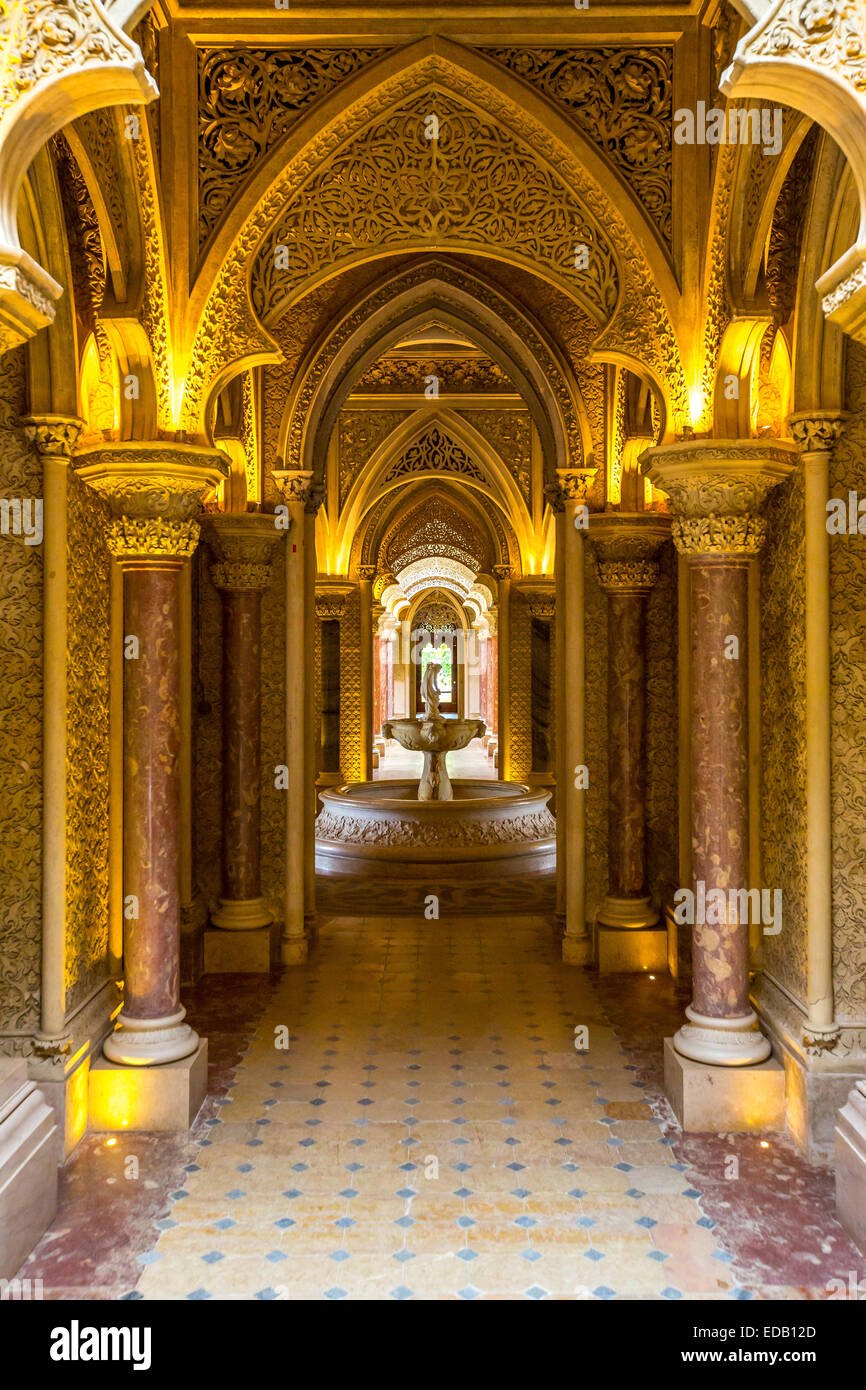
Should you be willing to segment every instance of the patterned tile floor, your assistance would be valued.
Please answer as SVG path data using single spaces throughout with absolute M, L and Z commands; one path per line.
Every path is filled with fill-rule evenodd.
M 682 1008 L 667 979 L 597 976 L 565 966 L 544 918 L 505 919 L 338 918 L 326 923 L 308 966 L 274 976 L 267 990 L 253 977 L 211 978 L 189 994 L 190 1014 L 211 1042 L 211 1093 L 190 1136 L 88 1137 L 66 1168 L 59 1217 L 20 1273 L 43 1279 L 46 1297 L 295 1299 L 586 1298 L 718 1299 L 826 1297 L 826 1282 L 864 1264 L 832 1216 L 832 1176 L 801 1161 L 785 1138 L 752 1136 L 682 1136 L 659 1092 L 660 1038 L 676 1026 Z M 575 1029 L 588 1028 L 588 1052 L 575 1051 Z

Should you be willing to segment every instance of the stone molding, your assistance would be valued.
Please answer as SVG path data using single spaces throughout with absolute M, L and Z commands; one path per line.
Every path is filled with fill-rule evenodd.
M 470 844 L 479 845 L 543 840 L 555 835 L 555 820 L 547 809 L 489 821 L 451 816 L 432 825 L 424 825 L 415 820 L 361 818 L 336 814 L 327 809 L 321 812 L 316 821 L 316 839 L 334 842 L 395 846 L 399 845 L 452 846 L 458 849 Z

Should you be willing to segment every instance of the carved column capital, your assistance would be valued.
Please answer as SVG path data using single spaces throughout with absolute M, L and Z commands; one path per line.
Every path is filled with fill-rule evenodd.
M 348 600 L 357 587 L 346 579 L 319 579 L 316 584 L 315 597 L 316 615 L 319 620 L 342 620 Z
M 358 566 L 358 576 L 360 581 L 366 583 L 372 583 L 377 573 L 377 565 L 363 564 Z
M 559 513 L 565 510 L 566 502 L 579 503 L 584 502 L 597 472 L 596 468 L 569 469 L 556 469 L 556 483 L 547 485 L 544 490 L 546 497 L 554 512 Z
M 182 561 L 194 552 L 199 536 L 198 516 L 203 495 L 227 474 L 225 456 L 217 449 L 160 441 L 149 443 L 100 444 L 77 452 L 74 462 L 76 471 L 83 480 L 106 498 L 112 516 L 106 540 L 111 553 L 123 561 L 140 558 Z
M 529 611 L 531 617 L 551 621 L 555 615 L 555 582 L 550 578 L 543 576 L 529 576 L 515 582 L 514 587 L 526 600 Z
M 64 462 L 69 462 L 74 452 L 77 441 L 84 426 L 84 421 L 76 417 L 46 414 L 29 416 L 22 419 L 21 424 L 28 440 L 34 444 L 40 455 L 55 458 Z
M 669 497 L 672 514 L 672 537 L 679 552 L 689 556 L 749 558 L 758 554 L 765 540 L 766 524 L 759 512 L 768 493 L 792 472 L 798 453 L 792 440 L 710 440 L 702 441 L 689 440 L 650 448 L 641 457 L 643 473 Z
M 802 454 L 831 452 L 844 429 L 848 416 L 847 412 L 826 410 L 796 412 L 788 417 L 787 424 Z
M 511 564 L 500 564 L 492 566 L 492 576 L 499 582 L 510 580 L 513 574 L 513 570 Z
M 670 518 L 657 514 L 633 513 L 598 513 L 589 518 L 589 536 L 595 547 L 598 578 L 603 589 L 608 592 L 644 593 L 650 590 L 658 579 L 659 568 L 656 558 L 658 551 L 671 534 Z
M 228 591 L 251 590 L 265 590 L 270 580 L 272 563 L 279 538 L 274 517 L 265 513 L 210 514 L 203 525 L 203 536 L 212 555 L 211 576 L 216 587 Z
M 305 513 L 316 515 L 324 497 L 324 485 L 316 482 L 313 470 L 290 470 L 284 469 L 273 471 L 272 476 L 287 503 L 303 503 Z

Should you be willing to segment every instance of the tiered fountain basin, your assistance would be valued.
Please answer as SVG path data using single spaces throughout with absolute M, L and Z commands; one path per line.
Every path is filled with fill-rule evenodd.
M 321 874 L 398 880 L 402 877 L 435 881 L 503 879 L 550 873 L 556 866 L 555 821 L 547 806 L 551 793 L 519 783 L 481 779 L 455 779 L 450 782 L 453 798 L 419 800 L 417 780 L 370 781 L 343 785 L 320 793 L 324 808 L 316 820 L 316 871 Z

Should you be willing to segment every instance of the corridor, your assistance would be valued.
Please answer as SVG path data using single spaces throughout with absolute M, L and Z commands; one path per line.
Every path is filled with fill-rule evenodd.
M 830 1170 L 808 1166 L 780 1135 L 681 1135 L 660 1089 L 661 1038 L 676 1026 L 681 1007 L 667 978 L 599 976 L 562 964 L 559 946 L 542 918 L 397 918 L 337 918 L 326 922 L 307 966 L 264 977 L 208 977 L 185 997 L 192 1024 L 210 1040 L 210 1093 L 190 1135 L 87 1136 L 62 1173 L 59 1215 L 20 1273 L 43 1279 L 45 1298 L 298 1299 L 712 1299 L 819 1298 L 861 1264 L 858 1252 L 835 1221 Z

